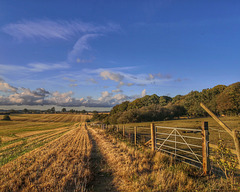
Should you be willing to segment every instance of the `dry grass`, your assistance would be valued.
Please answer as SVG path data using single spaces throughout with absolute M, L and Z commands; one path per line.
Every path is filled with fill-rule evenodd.
M 14 161 L 5 165 L 0 168 L 0 191 L 86 191 L 86 185 L 90 179 L 89 158 L 90 157 L 92 144 L 88 137 L 88 133 L 84 126 L 75 128 L 58 139 L 21 157 Z
M 98 144 L 101 152 L 103 154 L 111 168 L 114 176 L 113 182 L 116 186 L 119 191 L 178 191 L 176 190 L 182 191 L 187 190 L 194 189 L 195 185 L 193 180 L 183 171 L 175 167 L 174 166 L 173 161 L 169 161 L 169 159 L 164 155 L 160 153 L 154 154 L 150 152 L 146 153 L 143 153 L 130 147 L 125 144 L 127 143 L 117 142 L 114 138 L 110 136 L 106 137 L 104 133 L 98 130 L 98 131 L 91 129 L 91 132 Z M 171 168 L 172 170 L 168 169 Z
M 224 191 L 235 190 L 239 190 L 240 188 L 239 184 L 235 183 L 236 184 L 231 183 L 224 179 L 215 177 L 214 175 L 206 177 L 201 177 L 201 171 L 197 169 L 194 169 L 184 164 L 179 163 L 175 163 L 173 159 L 159 152 L 153 153 L 146 149 L 138 150 L 135 148 L 128 145 L 124 142 L 119 141 L 118 139 L 110 135 L 106 135 L 102 130 L 91 129 L 91 133 L 94 137 L 102 153 L 109 165 L 114 178 L 113 179 L 113 183 L 119 191 L 210 191 L 219 190 Z

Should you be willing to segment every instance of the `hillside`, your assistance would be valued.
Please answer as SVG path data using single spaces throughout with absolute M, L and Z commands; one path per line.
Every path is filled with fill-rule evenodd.
M 201 92 L 197 91 L 192 91 L 185 95 L 178 95 L 174 97 L 164 96 L 159 96 L 155 94 L 151 95 L 147 95 L 141 98 L 139 98 L 131 102 L 126 101 L 121 104 L 114 106 L 109 115 L 101 115 L 97 113 L 94 114 L 92 120 L 95 121 L 101 121 L 108 124 L 123 123 L 137 122 L 154 121 L 158 121 L 177 118 L 181 116 L 185 115 L 193 117 L 200 117 L 208 115 L 204 111 L 200 106 L 200 102 L 202 102 L 213 112 L 218 115 L 238 115 L 240 112 L 240 82 L 237 82 L 228 86 L 224 85 L 218 85 L 212 88 L 203 89 Z

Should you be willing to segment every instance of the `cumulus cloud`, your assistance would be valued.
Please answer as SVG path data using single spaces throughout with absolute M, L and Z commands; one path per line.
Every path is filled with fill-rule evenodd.
M 114 81 L 119 82 L 123 80 L 124 76 L 118 73 L 116 73 L 108 71 L 102 71 L 101 73 L 100 71 L 100 76 L 105 80 L 109 79 Z
M 146 89 L 144 89 L 141 94 L 142 97 L 146 96 Z
M 128 96 L 121 93 L 123 91 L 119 89 L 111 91 L 113 92 L 103 91 L 100 97 L 94 100 L 92 97 L 87 97 L 86 99 L 82 98 L 75 98 L 73 91 L 62 93 L 58 91 L 52 92 L 48 91 L 43 88 L 39 88 L 35 90 L 31 90 L 27 88 L 15 88 L 8 84 L 8 89 L 10 89 L 12 93 L 8 94 L 8 96 L 0 96 L 0 105 L 53 105 L 69 107 L 76 107 L 80 106 L 91 107 L 111 107 L 117 104 L 119 104 L 127 100 L 131 101 L 144 95 L 146 91 L 139 95 Z M 3 82 L 3 80 L 0 81 Z
M 4 105 L 9 104 L 13 104 L 22 105 L 20 104 L 29 105 L 42 105 L 44 104 L 44 100 L 50 93 L 43 88 L 39 88 L 33 91 L 32 91 L 29 89 L 25 88 L 21 88 L 20 91 L 11 95 L 10 94 L 6 103 L 2 103 L 5 101 L 0 101 L 0 104 Z
M 0 77 L 0 91 L 5 92 L 17 92 L 17 88 L 12 86 L 7 83 L 2 79 Z
M 106 25 L 96 25 L 79 21 L 55 21 L 44 19 L 46 20 L 42 20 L 28 21 L 29 20 L 20 21 L 16 23 L 12 23 L 5 26 L 2 29 L 4 32 L 12 36 L 17 39 L 41 38 L 42 39 L 62 39 L 64 40 L 68 39 L 73 36 L 89 33 L 102 33 L 121 30 L 119 25 L 114 24 L 110 23 Z

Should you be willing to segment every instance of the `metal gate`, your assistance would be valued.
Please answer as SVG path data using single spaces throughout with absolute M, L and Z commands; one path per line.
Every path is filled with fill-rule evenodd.
M 178 159 L 182 160 L 183 162 L 195 167 L 202 168 L 203 163 L 202 160 L 202 138 L 201 129 L 178 128 L 170 127 L 169 127 L 155 126 L 156 132 L 155 140 L 156 150 L 162 151 L 171 155 L 172 155 Z

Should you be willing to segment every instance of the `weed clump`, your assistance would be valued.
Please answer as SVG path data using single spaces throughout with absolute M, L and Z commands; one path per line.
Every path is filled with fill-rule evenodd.
M 4 115 L 2 120 L 5 121 L 11 121 L 11 119 L 9 115 Z

